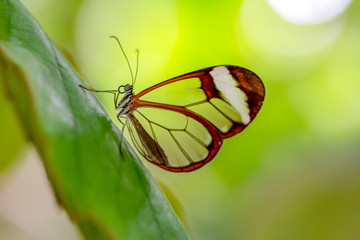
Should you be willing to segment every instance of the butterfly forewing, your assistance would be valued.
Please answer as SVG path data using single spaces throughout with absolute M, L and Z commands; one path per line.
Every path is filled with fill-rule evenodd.
M 264 98 L 265 92 L 263 84 L 259 77 L 249 70 L 236 66 L 224 65 L 203 69 L 174 78 L 158 84 L 143 91 L 136 95 L 135 99 L 138 105 L 153 103 L 157 103 L 182 107 L 195 113 L 201 116 L 211 123 L 217 130 L 222 138 L 230 137 L 237 133 L 241 132 L 255 117 L 261 106 Z

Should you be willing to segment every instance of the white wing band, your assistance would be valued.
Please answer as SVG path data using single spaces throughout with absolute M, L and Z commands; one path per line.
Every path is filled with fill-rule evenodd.
M 237 86 L 238 83 L 234 80 L 227 67 L 223 66 L 219 66 L 214 68 L 210 71 L 210 75 L 213 77 L 216 88 L 220 92 L 222 97 L 226 99 L 239 113 L 242 120 L 243 124 L 247 125 L 250 121 L 250 110 L 247 103 L 247 97 L 245 93 Z

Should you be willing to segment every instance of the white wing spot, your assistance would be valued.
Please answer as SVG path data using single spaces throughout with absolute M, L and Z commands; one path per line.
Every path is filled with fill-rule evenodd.
M 219 66 L 214 68 L 210 71 L 210 75 L 213 77 L 215 85 L 217 89 L 222 95 L 222 97 L 226 99 L 239 113 L 242 120 L 243 124 L 247 125 L 250 121 L 250 111 L 247 102 L 247 96 L 242 90 L 237 87 L 237 82 L 233 78 L 226 66 Z

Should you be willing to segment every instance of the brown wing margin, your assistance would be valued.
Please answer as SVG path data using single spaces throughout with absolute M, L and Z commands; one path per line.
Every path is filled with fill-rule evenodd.
M 253 72 L 247 69 L 236 66 L 226 66 L 230 72 L 232 76 L 239 84 L 238 88 L 240 88 L 246 95 L 248 99 L 247 100 L 248 106 L 250 110 L 250 121 L 247 125 L 235 123 L 232 127 L 226 134 L 222 134 L 222 138 L 227 138 L 232 136 L 242 131 L 246 126 L 250 124 L 257 114 L 261 108 L 265 95 L 265 88 L 263 83 L 259 77 Z
M 204 118 L 201 116 L 183 107 L 169 105 L 138 100 L 133 102 L 131 111 L 136 111 L 136 109 L 144 107 L 148 107 L 162 109 L 177 112 L 189 117 L 203 125 L 209 132 L 212 139 L 210 144 L 206 147 L 208 151 L 206 158 L 200 161 L 189 162 L 189 165 L 181 166 L 171 166 L 168 161 L 164 161 L 157 159 L 153 159 L 147 154 L 138 149 L 141 155 L 150 162 L 166 170 L 174 172 L 187 172 L 195 170 L 203 166 L 214 158 L 220 149 L 222 145 L 222 139 L 215 127 Z M 131 136 L 132 140 L 137 144 L 134 136 Z M 151 137 L 153 141 L 157 140 L 153 137 Z M 140 144 L 146 144 L 144 141 Z M 171 156 L 165 156 L 168 158 Z
M 230 137 L 240 132 L 254 119 L 261 107 L 265 96 L 265 89 L 262 81 L 256 74 L 249 70 L 241 67 L 230 65 L 223 65 L 230 73 L 233 78 L 238 84 L 237 88 L 244 92 L 247 97 L 247 101 L 248 107 L 250 111 L 250 122 L 246 124 L 236 122 L 232 122 L 233 124 L 229 130 L 225 132 L 222 132 L 218 129 L 217 129 L 220 135 L 223 139 Z M 213 67 L 206 68 L 182 75 L 165 81 L 146 89 L 134 96 L 134 101 L 139 101 L 138 99 L 142 96 L 151 91 L 170 83 L 183 80 L 185 79 L 196 78 L 200 79 L 201 83 L 201 87 L 205 94 L 209 103 L 211 98 L 217 98 L 227 102 L 221 95 L 217 89 L 215 85 L 214 80 L 210 73 L 213 69 L 220 66 L 215 66 Z M 216 109 L 220 112 L 225 115 L 220 109 Z

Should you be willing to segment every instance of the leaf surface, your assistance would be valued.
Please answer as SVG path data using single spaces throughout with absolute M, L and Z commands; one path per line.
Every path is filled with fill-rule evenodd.
M 28 136 L 41 156 L 49 179 L 59 202 L 67 211 L 71 219 L 77 223 L 86 239 L 189 239 L 189 236 L 155 181 L 143 164 L 124 139 L 121 145 L 123 154 L 120 154 L 120 131 L 112 122 L 105 110 L 92 93 L 85 91 L 77 85 L 84 83 L 63 55 L 44 32 L 39 25 L 18 0 L 0 0 L 0 35 L 1 65 L 5 86 L 24 125 Z

